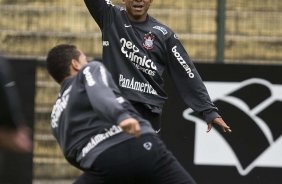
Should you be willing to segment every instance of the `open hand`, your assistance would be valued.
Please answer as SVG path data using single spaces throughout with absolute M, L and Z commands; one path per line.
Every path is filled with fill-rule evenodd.
M 226 124 L 222 118 L 215 118 L 212 122 L 208 123 L 208 127 L 207 132 L 211 132 L 210 131 L 212 128 L 212 124 L 216 124 L 221 127 L 222 131 L 226 133 L 231 133 L 232 131 L 230 127 Z

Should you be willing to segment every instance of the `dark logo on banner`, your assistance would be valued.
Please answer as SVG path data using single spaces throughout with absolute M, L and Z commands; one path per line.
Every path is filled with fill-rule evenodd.
M 225 121 L 232 127 L 233 133 L 229 135 L 225 134 L 220 130 L 215 129 L 206 135 L 207 124 L 197 117 L 195 113 L 190 109 L 185 110 L 183 114 L 184 118 L 188 120 L 196 123 L 195 142 L 195 151 L 194 164 L 199 165 L 230 166 L 235 166 L 241 175 L 246 175 L 256 167 L 261 167 L 282 168 L 282 106 L 282 85 L 271 84 L 267 80 L 254 78 L 239 83 L 225 82 L 209 82 L 205 83 L 209 92 L 211 97 L 223 116 Z

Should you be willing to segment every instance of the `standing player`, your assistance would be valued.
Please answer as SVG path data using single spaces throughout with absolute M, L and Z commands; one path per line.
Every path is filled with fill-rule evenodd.
M 122 97 L 120 91 L 113 81 L 110 75 L 101 63 L 97 62 L 92 62 L 87 65 L 86 56 L 78 49 L 72 45 L 58 45 L 49 51 L 47 58 L 47 68 L 49 73 L 61 86 L 60 92 L 52 111 L 51 118 L 51 125 L 53 133 L 57 140 L 62 150 L 65 157 L 71 164 L 80 169 L 91 174 L 91 180 L 83 181 L 81 180 L 77 183 L 108 184 L 194 184 L 195 182 L 191 177 L 165 147 L 163 143 L 155 133 L 150 124 L 137 113 L 127 100 Z
M 199 113 L 208 124 L 208 131 L 210 131 L 214 122 L 222 128 L 224 132 L 231 132 L 230 128 L 223 120 L 218 113 L 218 109 L 211 101 L 208 93 L 203 83 L 201 78 L 188 55 L 183 46 L 173 31 L 150 16 L 147 12 L 153 0 L 122 0 L 126 8 L 113 5 L 110 0 L 84 0 L 90 13 L 102 31 L 103 45 L 103 62 L 112 75 L 114 80 L 122 92 L 125 98 L 129 100 L 142 116 L 149 120 L 157 133 L 161 128 L 161 123 L 160 119 L 163 105 L 167 97 L 163 87 L 164 83 L 162 76 L 165 69 L 173 80 L 178 91 L 187 105 L 195 111 Z

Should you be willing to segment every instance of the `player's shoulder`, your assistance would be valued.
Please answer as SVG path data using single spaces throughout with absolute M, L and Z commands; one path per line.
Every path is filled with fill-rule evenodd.
M 102 62 L 97 60 L 93 60 L 91 61 L 81 69 L 84 70 L 86 68 L 90 68 L 88 69 L 94 70 L 104 66 Z
M 93 66 L 94 67 L 103 65 L 103 63 L 99 60 L 94 60 L 90 61 L 87 65 L 89 66 Z
M 169 27 L 153 17 L 150 16 L 150 20 L 149 20 L 152 27 L 152 29 L 153 29 L 160 33 L 164 36 L 168 36 L 175 33 L 174 32 L 170 27 Z
M 81 69 L 79 73 L 83 73 L 85 69 L 86 70 L 90 70 L 88 69 L 92 70 L 99 67 L 100 65 L 101 64 L 97 61 L 92 61 L 88 62 L 88 64 L 84 65 Z
M 97 72 L 95 71 L 99 71 L 103 65 L 100 61 L 92 60 L 94 61 L 90 61 L 88 64 L 84 65 L 78 73 L 77 78 L 80 80 L 85 78 L 85 76 L 87 80 L 87 77 L 95 75 Z

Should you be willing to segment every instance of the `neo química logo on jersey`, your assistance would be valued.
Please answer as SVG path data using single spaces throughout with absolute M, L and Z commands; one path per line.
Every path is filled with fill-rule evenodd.
M 136 66 L 136 68 L 145 73 L 151 76 L 155 76 L 157 69 L 157 68 L 153 61 L 150 59 L 145 55 L 141 56 L 143 55 L 140 53 L 140 49 L 130 41 L 128 41 L 124 38 L 122 38 L 120 39 L 121 47 L 121 51 L 125 56 L 127 58 Z
M 282 168 L 282 125 L 281 121 L 282 117 L 282 85 L 273 84 L 263 79 L 254 78 L 239 82 L 206 82 L 205 84 L 215 104 L 224 115 L 224 119 L 233 130 L 232 134 L 226 134 L 219 130 L 214 128 L 210 133 L 206 134 L 207 124 L 197 117 L 195 113 L 190 109 L 185 110 L 183 113 L 184 118 L 196 124 L 195 137 L 194 162 L 197 165 L 224 166 L 235 166 L 241 176 L 248 175 L 255 167 L 274 168 Z

